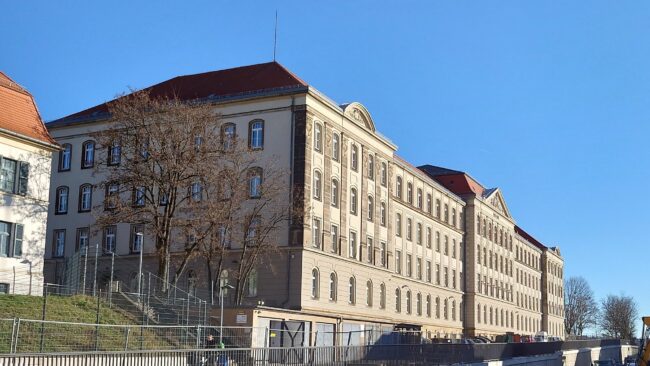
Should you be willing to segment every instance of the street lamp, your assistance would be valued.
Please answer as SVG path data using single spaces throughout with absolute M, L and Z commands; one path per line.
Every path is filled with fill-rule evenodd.
M 141 232 L 137 232 L 136 234 L 135 232 L 136 238 L 135 244 L 137 244 L 139 248 L 139 261 L 138 282 L 137 288 L 138 292 L 138 297 L 140 300 L 141 292 L 142 273 L 143 253 L 143 233 Z
M 29 294 L 31 297 L 32 293 L 32 265 L 33 265 L 32 261 L 28 260 L 29 259 L 25 259 L 20 262 L 24 264 L 29 264 L 29 279 L 30 277 L 29 286 Z
M 220 287 L 220 303 L 221 307 L 220 316 L 220 335 L 219 342 L 221 346 L 224 343 L 222 342 L 223 336 L 223 311 L 224 307 L 223 304 L 223 300 L 224 290 L 230 289 L 234 289 L 235 288 L 231 285 L 227 283 L 226 283 Z

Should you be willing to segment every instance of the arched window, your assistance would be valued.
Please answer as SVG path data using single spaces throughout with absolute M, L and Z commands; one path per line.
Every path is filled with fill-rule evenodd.
M 379 305 L 381 309 L 385 309 L 386 305 L 386 288 L 384 283 L 381 283 L 380 286 L 380 303 Z
M 339 183 L 337 179 L 332 179 L 331 188 L 331 205 L 334 207 L 339 207 Z
M 314 124 L 314 135 L 313 137 L 314 149 L 318 151 L 322 151 L 322 126 L 320 123 L 316 122 Z
M 82 168 L 92 168 L 94 165 L 95 142 L 91 140 L 84 142 L 82 146 Z
M 452 300 L 451 305 L 451 317 L 454 322 L 456 319 L 456 304 L 455 300 Z
M 354 171 L 358 171 L 358 154 L 359 154 L 357 145 L 353 143 L 352 145 L 351 152 L 351 167 Z
M 79 203 L 78 212 L 87 212 L 91 210 L 92 202 L 92 184 L 82 184 L 79 189 Z
M 386 204 L 385 202 L 381 202 L 380 207 L 380 222 L 381 226 L 386 226 Z
M 493 309 L 494 308 L 490 307 L 489 316 L 489 324 L 492 325 L 493 325 L 494 316 L 493 313 Z
M 423 207 L 423 194 L 422 189 L 418 188 L 417 191 L 417 198 L 416 203 L 417 201 L 417 207 L 420 209 L 424 208 Z
M 61 186 L 56 189 L 56 199 L 55 214 L 66 214 L 68 210 L 69 187 L 65 186 Z
M 418 245 L 422 245 L 422 224 L 418 222 L 416 225 L 416 241 Z
M 387 183 L 387 164 L 384 162 L 382 162 L 381 165 L 381 182 L 380 180 L 381 185 L 385 187 Z
M 427 194 L 426 209 L 426 211 L 430 214 L 432 214 L 432 198 L 431 194 Z
M 439 220 L 441 216 L 441 203 L 439 199 L 436 199 L 435 208 L 436 212 L 436 216 Z
M 246 282 L 247 294 L 248 297 L 253 297 L 257 296 L 258 286 L 258 273 L 256 269 L 252 269 L 249 274 Z
M 336 301 L 337 299 L 337 277 L 335 272 L 330 273 L 329 288 L 329 300 L 332 301 Z
M 407 290 L 406 295 L 406 310 L 407 314 L 411 314 L 412 311 L 411 292 L 410 290 Z
M 121 146 L 118 140 L 112 142 L 110 146 L 109 145 L 108 154 L 107 165 L 111 166 L 115 166 L 120 164 L 121 160 Z
M 448 308 L 448 298 L 444 299 L 443 309 L 444 319 L 447 320 L 449 319 Z
M 422 314 L 422 297 L 421 293 L 417 293 L 416 296 L 416 312 L 418 316 L 421 316 Z
M 59 153 L 59 163 L 58 170 L 61 171 L 66 171 L 70 170 L 71 166 L 71 161 L 72 145 L 70 144 L 63 144 L 62 149 Z
M 408 203 L 413 204 L 413 186 L 411 182 L 408 182 L 407 185 L 407 199 Z
M 432 314 L 431 307 L 431 295 L 427 295 L 426 300 L 426 316 L 430 318 Z
M 350 193 L 350 213 L 354 215 L 357 215 L 357 202 L 358 198 L 357 196 L 357 192 L 356 188 L 351 188 Z
M 313 197 L 318 200 L 321 200 L 322 189 L 322 185 L 321 172 L 317 170 L 314 171 L 313 182 Z
M 261 197 L 261 190 L 263 178 L 263 173 L 261 168 L 257 167 L 255 168 L 251 168 L 249 172 L 249 194 L 250 198 L 257 198 Z
M 349 287 L 348 285 L 349 294 L 348 303 L 354 305 L 356 302 L 356 282 L 354 277 L 350 277 L 349 280 Z
M 236 141 L 236 125 L 232 123 L 227 123 L 222 125 L 221 132 L 221 136 L 223 149 L 227 151 L 232 149 L 235 145 Z
M 407 218 L 406 225 L 406 239 L 410 241 L 412 240 L 412 220 L 411 218 Z
M 312 299 L 318 299 L 319 297 L 319 272 L 317 268 L 313 268 L 312 271 L 312 288 L 311 295 Z
M 402 177 L 398 176 L 396 179 L 396 194 L 398 198 L 402 199 L 402 189 L 403 191 L 402 185 L 403 187 L 402 181 Z
M 337 133 L 333 133 L 332 138 L 332 157 L 335 161 L 339 161 L 340 157 L 340 138 L 338 134 Z
M 367 169 L 369 179 L 374 180 L 374 159 L 373 155 L 369 155 L 368 158 L 368 171 Z
M 373 285 L 371 280 L 368 280 L 366 284 L 366 304 L 368 307 L 372 307 L 373 303 Z
M 447 223 L 449 223 L 449 208 L 448 204 L 445 204 L 444 207 L 444 221 Z
M 396 213 L 396 217 L 395 232 L 396 236 L 401 237 L 402 235 L 402 217 L 400 213 Z
M 367 220 L 369 221 L 373 221 L 374 215 L 374 201 L 373 197 L 369 195 L 368 198 L 368 215 Z
M 264 143 L 264 120 L 254 120 L 249 123 L 249 148 L 254 149 L 263 149 Z
M 436 315 L 436 319 L 440 319 L 440 298 L 438 297 L 436 297 L 435 301 Z
M 395 293 L 395 311 L 398 313 L 402 312 L 401 311 L 401 292 L 399 288 L 396 288 Z

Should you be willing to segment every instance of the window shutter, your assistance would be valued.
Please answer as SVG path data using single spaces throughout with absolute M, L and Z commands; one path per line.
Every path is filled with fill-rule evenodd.
M 26 195 L 28 190 L 29 168 L 30 167 L 29 163 L 25 162 L 20 162 L 19 172 L 18 187 L 18 194 L 25 195 Z
M 13 256 L 19 257 L 22 256 L 23 251 L 22 248 L 23 241 L 24 227 L 22 224 L 15 224 L 14 242 L 13 251 Z

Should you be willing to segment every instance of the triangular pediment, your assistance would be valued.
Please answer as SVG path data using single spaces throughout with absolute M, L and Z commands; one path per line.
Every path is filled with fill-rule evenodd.
M 494 188 L 495 189 L 486 190 L 484 198 L 489 204 L 495 208 L 495 210 L 499 212 L 510 219 L 511 217 L 510 213 L 500 189 Z

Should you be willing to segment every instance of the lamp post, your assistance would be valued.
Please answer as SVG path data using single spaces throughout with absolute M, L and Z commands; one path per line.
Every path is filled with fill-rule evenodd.
M 143 234 L 142 232 L 138 232 L 134 235 L 136 235 L 136 243 L 138 244 L 139 248 L 139 261 L 138 282 L 137 287 L 138 293 L 138 297 L 140 300 L 141 292 L 142 273 L 143 253 Z
M 220 335 L 219 340 L 220 346 L 223 342 L 222 343 L 223 336 L 223 308 L 224 310 L 223 300 L 224 290 L 230 289 L 234 289 L 234 287 L 227 283 L 220 287 L 220 304 L 221 308 L 220 311 Z
M 29 279 L 30 277 L 29 284 L 29 294 L 31 297 L 32 293 L 32 265 L 33 265 L 32 261 L 28 260 L 29 259 L 25 259 L 20 263 L 29 264 Z

